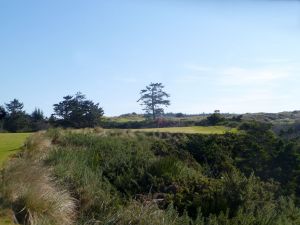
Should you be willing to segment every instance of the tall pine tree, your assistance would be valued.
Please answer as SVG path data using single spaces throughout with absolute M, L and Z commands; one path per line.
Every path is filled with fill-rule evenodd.
M 147 113 L 145 114 L 151 115 L 153 120 L 157 119 L 156 118 L 164 113 L 164 108 L 162 107 L 166 107 L 170 105 L 170 101 L 166 98 L 170 98 L 170 95 L 164 91 L 164 87 L 162 83 L 151 83 L 150 85 L 146 86 L 146 88 L 140 91 L 141 98 L 137 101 L 142 103 L 140 104 L 145 107 L 142 109 Z

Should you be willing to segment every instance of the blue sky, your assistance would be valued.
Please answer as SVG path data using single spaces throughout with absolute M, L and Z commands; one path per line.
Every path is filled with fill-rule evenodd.
M 225 112 L 273 112 L 300 109 L 300 1 L 285 1 L 243 0 L 238 1 L 190 0 L 97 0 L 79 1 L 73 0 L 23 1 L 12 0 L 8 1 L 2 0 L 0 4 L 0 105 L 15 98 L 24 102 L 26 111 L 31 112 L 37 105 L 48 115 L 52 113 L 52 105 L 60 101 L 63 96 L 81 91 L 104 108 L 106 115 L 116 115 L 129 112 L 141 112 L 141 108 L 136 101 L 139 97 L 139 91 L 151 82 L 162 82 L 166 87 L 166 91 L 171 94 L 171 105 L 166 111 L 193 113 L 212 112 L 215 108 Z

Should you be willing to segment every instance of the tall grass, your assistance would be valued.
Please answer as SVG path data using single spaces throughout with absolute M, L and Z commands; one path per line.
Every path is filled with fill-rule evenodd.
M 201 158 L 206 151 L 202 150 L 204 143 L 216 144 L 217 136 L 213 136 L 208 141 L 196 135 L 190 136 L 162 133 L 164 134 L 135 133 L 128 131 L 86 130 L 51 130 L 46 133 L 38 133 L 26 142 L 26 148 L 19 157 L 10 162 L 1 174 L 0 205 L 13 210 L 15 218 L 20 224 L 33 225 L 165 225 L 269 225 L 299 224 L 300 211 L 291 199 L 283 198 L 279 200 L 274 197 L 276 185 L 271 182 L 263 182 L 253 175 L 248 177 L 236 170 L 227 170 L 218 177 L 206 176 L 204 167 L 197 162 L 195 156 Z M 222 160 L 218 151 L 210 151 L 212 156 Z M 195 141 L 191 144 L 187 144 L 190 139 Z M 212 162 L 206 161 L 209 167 Z
M 32 164 L 29 160 L 23 159 L 15 159 L 2 173 L 1 195 L 7 205 L 11 205 L 15 213 L 16 221 L 22 224 L 35 225 L 46 225 L 50 224 L 55 225 L 67 225 L 72 224 L 75 214 L 75 201 L 66 190 L 61 189 L 51 178 L 49 171 L 37 164 Z
M 75 218 L 76 205 L 75 199 L 71 197 L 68 191 L 60 187 L 52 177 L 50 169 L 43 166 L 42 160 L 50 146 L 49 140 L 41 133 L 37 133 L 26 142 L 25 148 L 20 157 L 10 161 L 3 171 L 1 171 L 0 194 L 2 201 L 2 205 L 10 206 L 13 211 L 16 222 L 28 225 L 72 225 Z

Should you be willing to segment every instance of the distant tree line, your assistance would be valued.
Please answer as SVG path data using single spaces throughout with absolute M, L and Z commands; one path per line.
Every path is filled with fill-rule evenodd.
M 41 109 L 36 108 L 31 114 L 27 114 L 23 109 L 24 108 L 24 104 L 18 100 L 14 99 L 8 103 L 5 104 L 5 106 L 0 106 L 0 130 L 4 131 L 3 130 L 11 132 L 22 132 L 35 131 L 39 130 L 46 129 L 48 128 L 48 124 L 46 119 Z
M 49 128 L 50 126 L 57 127 L 59 126 L 67 128 L 68 127 L 76 128 L 93 127 L 98 126 L 102 117 L 104 113 L 103 109 L 99 107 L 99 103 L 95 103 L 91 100 L 87 100 L 85 96 L 79 92 L 73 96 L 69 95 L 62 98 L 64 100 L 54 105 L 54 112 L 49 118 L 45 117 L 43 111 L 37 107 L 31 114 L 26 113 L 24 109 L 24 104 L 17 99 L 14 99 L 8 103 L 5 104 L 5 106 L 0 106 L 0 131 L 17 132 L 32 132 Z
M 41 109 L 37 108 L 30 114 L 26 113 L 24 109 L 24 104 L 17 99 L 14 99 L 3 106 L 0 106 L 0 131 L 17 132 L 28 132 L 41 130 L 49 128 L 49 126 L 69 128 L 68 127 L 76 128 L 93 127 L 101 125 L 101 119 L 104 114 L 103 108 L 99 106 L 99 104 L 87 99 L 82 93 L 79 92 L 74 95 L 68 95 L 62 98 L 64 99 L 58 103 L 53 105 L 53 110 L 54 112 L 49 118 L 45 117 Z M 163 107 L 171 105 L 168 99 L 171 96 L 165 92 L 162 83 L 152 83 L 140 92 L 141 96 L 138 101 L 144 106 L 145 116 L 147 116 L 155 121 L 164 113 Z
M 24 109 L 24 104 L 17 99 L 14 99 L 0 108 L 0 131 L 17 132 L 30 132 L 47 129 L 50 127 L 77 128 L 93 127 L 100 126 L 107 128 L 142 128 L 163 127 L 186 126 L 192 126 L 196 125 L 207 126 L 223 125 L 232 126 L 236 126 L 241 120 L 241 116 L 230 119 L 226 118 L 217 110 L 206 118 L 200 121 L 180 120 L 187 116 L 182 113 L 164 113 L 164 108 L 170 105 L 170 95 L 165 91 L 163 83 L 151 83 L 140 91 L 140 97 L 137 102 L 141 104 L 145 113 L 146 120 L 141 120 L 121 122 L 107 119 L 103 119 L 104 111 L 102 107 L 90 100 L 86 99 L 86 96 L 79 92 L 74 95 L 67 95 L 59 102 L 53 105 L 53 113 L 49 118 L 45 117 L 43 111 L 37 107 L 31 114 L 26 113 Z M 135 116 L 138 114 L 128 114 L 123 116 Z

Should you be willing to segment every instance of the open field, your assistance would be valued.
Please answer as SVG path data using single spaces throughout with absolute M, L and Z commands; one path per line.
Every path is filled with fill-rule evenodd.
M 1 133 L 0 136 L 0 166 L 2 165 L 5 160 L 10 156 L 8 155 L 14 154 L 24 143 L 24 142 L 26 139 L 30 134 L 31 133 Z
M 139 129 L 132 129 L 132 131 L 154 132 L 160 132 L 179 133 L 186 133 L 205 134 L 223 134 L 226 132 L 237 132 L 237 130 L 223 126 L 210 126 L 206 127 L 202 126 L 192 126 L 190 127 L 177 127 L 159 128 Z

